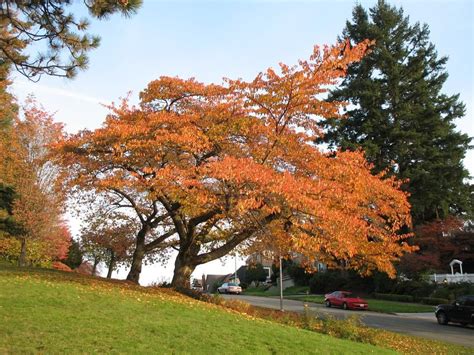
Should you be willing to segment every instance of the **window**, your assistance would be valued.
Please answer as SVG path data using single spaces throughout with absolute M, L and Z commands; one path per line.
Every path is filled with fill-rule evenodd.
M 474 307 L 474 297 L 470 297 L 466 299 L 465 305 L 467 306 Z

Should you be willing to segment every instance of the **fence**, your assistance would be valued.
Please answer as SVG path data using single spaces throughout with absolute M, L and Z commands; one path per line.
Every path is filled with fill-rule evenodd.
M 430 280 L 435 282 L 436 283 L 441 283 L 445 282 L 449 283 L 468 282 L 474 283 L 474 274 L 432 274 L 434 275 L 430 275 Z

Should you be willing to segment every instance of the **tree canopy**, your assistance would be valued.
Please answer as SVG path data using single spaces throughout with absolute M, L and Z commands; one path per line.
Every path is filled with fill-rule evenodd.
M 0 131 L 0 187 L 0 205 L 3 209 L 4 218 L 0 217 L 0 253 L 10 259 L 17 260 L 20 265 L 33 264 L 46 264 L 55 259 L 65 259 L 71 237 L 69 231 L 62 219 L 62 208 L 64 196 L 60 189 L 56 189 L 58 183 L 59 169 L 52 161 L 49 156 L 49 144 L 62 138 L 62 125 L 54 122 L 50 115 L 36 106 L 33 101 L 29 101 L 24 111 L 24 119 L 15 118 L 11 126 Z
M 56 148 L 63 164 L 72 170 L 70 185 L 110 197 L 112 205 L 132 211 L 142 227 L 138 232 L 129 280 L 138 281 L 142 258 L 146 251 L 165 243 L 177 250 L 173 286 L 185 286 L 197 265 L 222 257 L 234 249 L 259 240 L 278 245 L 280 250 L 300 252 L 310 261 L 316 258 L 333 265 L 343 259 L 346 265 L 367 274 L 376 268 L 394 274 L 392 262 L 411 249 L 403 240 L 408 236 L 398 232 L 403 226 L 410 225 L 409 208 L 405 194 L 398 190 L 399 184 L 394 178 L 373 175 L 361 152 L 342 152 L 335 155 L 324 153 L 313 143 L 322 133 L 319 127 L 320 119 L 337 116 L 343 103 L 323 101 L 321 96 L 344 75 L 348 64 L 361 59 L 369 43 L 363 42 L 353 47 L 343 42 L 331 47 L 315 48 L 312 56 L 294 66 L 280 65 L 280 71 L 269 69 L 251 81 L 227 80 L 225 85 L 205 84 L 189 79 L 163 77 L 150 83 L 140 96 L 141 102 L 138 107 L 128 105 L 126 101 L 112 109 L 102 128 L 73 135 L 58 144 Z M 160 231 L 150 238 L 149 233 L 154 230 Z
M 472 189 L 467 180 L 469 174 L 462 164 L 467 150 L 472 139 L 456 130 L 455 120 L 464 116 L 465 108 L 458 94 L 449 96 L 442 91 L 448 75 L 445 68 L 448 57 L 439 57 L 434 45 L 429 40 L 429 29 L 427 25 L 411 24 L 401 8 L 393 7 L 381 0 L 367 12 L 361 4 L 354 7 L 352 21 L 348 21 L 342 35 L 354 44 L 366 38 L 374 41 L 368 54 L 359 62 L 352 63 L 341 85 L 331 92 L 329 101 L 347 101 L 351 104 L 346 109 L 346 119 L 326 120 L 328 132 L 324 139 L 333 147 L 348 150 L 364 149 L 368 162 L 373 163 L 373 171 L 378 172 L 386 169 L 405 182 L 402 188 L 409 193 L 414 223 L 418 224 L 453 215 L 466 215 L 472 211 Z

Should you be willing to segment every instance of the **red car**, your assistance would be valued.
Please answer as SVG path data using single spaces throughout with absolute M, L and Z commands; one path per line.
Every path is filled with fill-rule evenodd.
M 363 299 L 357 296 L 350 292 L 344 291 L 336 291 L 325 295 L 325 303 L 326 307 L 336 306 L 345 309 L 355 309 L 368 310 L 368 303 Z

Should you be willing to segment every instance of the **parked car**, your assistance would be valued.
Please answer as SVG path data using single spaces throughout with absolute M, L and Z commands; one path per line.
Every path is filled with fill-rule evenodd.
M 235 283 L 224 283 L 217 289 L 218 293 L 226 293 L 226 294 L 230 293 L 239 294 L 242 292 L 242 288 L 238 285 Z
M 326 307 L 330 307 L 335 306 L 340 307 L 344 309 L 355 309 L 368 310 L 368 303 L 363 299 L 357 296 L 350 292 L 346 291 L 336 291 L 325 295 L 325 303 Z
M 474 324 L 474 295 L 467 295 L 459 298 L 451 304 L 442 304 L 437 306 L 435 313 L 438 323 L 442 325 L 446 325 L 450 322 L 459 323 L 464 326 L 470 324 Z

